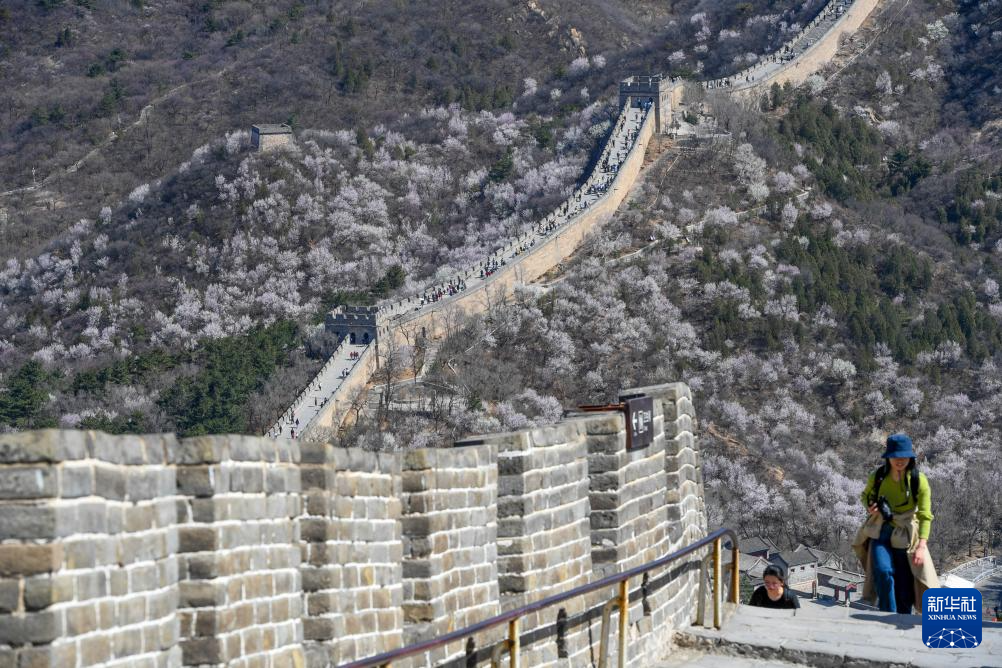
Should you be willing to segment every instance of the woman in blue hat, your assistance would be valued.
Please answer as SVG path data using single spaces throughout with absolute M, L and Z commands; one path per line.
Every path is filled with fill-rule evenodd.
M 910 614 L 913 606 L 921 612 L 922 593 L 928 588 L 938 587 L 939 583 L 927 546 L 932 521 L 930 485 L 926 476 L 918 470 L 912 442 L 907 435 L 899 433 L 888 436 L 884 455 L 885 463 L 870 475 L 860 499 L 869 514 L 854 543 L 854 548 L 866 572 L 863 599 L 877 602 L 881 611 Z

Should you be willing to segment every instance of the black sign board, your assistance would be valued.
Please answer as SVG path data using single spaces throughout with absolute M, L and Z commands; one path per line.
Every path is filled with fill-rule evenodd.
M 634 449 L 644 447 L 652 443 L 653 437 L 653 400 L 649 395 L 629 398 L 624 397 L 628 435 L 627 444 L 629 449 Z

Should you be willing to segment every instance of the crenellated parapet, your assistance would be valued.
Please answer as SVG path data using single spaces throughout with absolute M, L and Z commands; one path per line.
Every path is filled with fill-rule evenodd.
M 221 435 L 178 440 L 171 435 L 115 437 L 93 432 L 45 431 L 0 435 L 0 661 L 28 667 L 242 666 L 327 668 L 439 635 L 668 554 L 706 533 L 698 452 L 692 437 L 692 404 L 684 384 L 636 389 L 654 399 L 654 438 L 650 445 L 627 450 L 625 416 L 617 412 L 573 414 L 556 425 L 464 439 L 451 447 L 380 453 L 281 439 Z M 612 592 L 601 591 L 522 618 L 523 660 L 531 666 L 579 665 L 598 651 L 601 608 Z M 697 562 L 693 558 L 645 582 L 630 611 L 630 660 L 655 658 L 696 612 Z M 459 642 L 400 665 L 435 665 L 465 659 L 472 646 Z M 481 666 L 502 639 L 496 631 L 473 638 L 474 663 Z

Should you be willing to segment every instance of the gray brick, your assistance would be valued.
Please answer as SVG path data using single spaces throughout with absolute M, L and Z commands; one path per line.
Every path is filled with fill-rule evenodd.
M 65 463 L 60 468 L 59 495 L 63 498 L 75 498 L 94 495 L 94 475 L 92 463 Z
M 59 522 L 60 514 L 55 506 L 48 504 L 18 504 L 6 503 L 0 509 L 0 539 L 47 539 L 55 538 L 68 532 L 68 528 Z
M 40 466 L 0 466 L 0 498 L 11 499 L 29 499 L 50 497 L 58 495 L 57 469 L 49 465 Z
M 64 630 L 62 613 L 54 611 L 44 611 L 22 615 L 0 615 L 0 643 L 16 646 L 28 644 L 50 644 L 63 634 Z
M 88 455 L 85 432 L 45 430 L 0 434 L 0 461 L 9 464 L 17 463 L 56 462 L 85 459 Z
M 0 613 L 9 613 L 17 610 L 20 606 L 20 582 L 15 579 L 4 579 L 0 581 Z

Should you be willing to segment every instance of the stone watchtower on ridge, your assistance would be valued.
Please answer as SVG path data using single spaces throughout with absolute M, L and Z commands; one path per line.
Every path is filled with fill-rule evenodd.
M 251 141 L 253 148 L 259 151 L 267 151 L 282 146 L 291 144 L 293 139 L 293 135 L 291 127 L 286 124 L 260 124 L 252 126 L 251 133 Z
M 667 133 L 672 121 L 672 107 L 674 91 L 682 82 L 673 82 L 671 78 L 659 74 L 651 76 L 633 76 L 621 82 L 620 87 L 620 108 L 629 103 L 634 106 L 641 106 L 649 100 L 654 104 L 656 133 Z
M 378 307 L 372 306 L 338 306 L 326 315 L 325 326 L 328 331 L 334 333 L 339 341 L 348 337 L 350 344 L 367 344 L 376 341 L 379 324 Z

